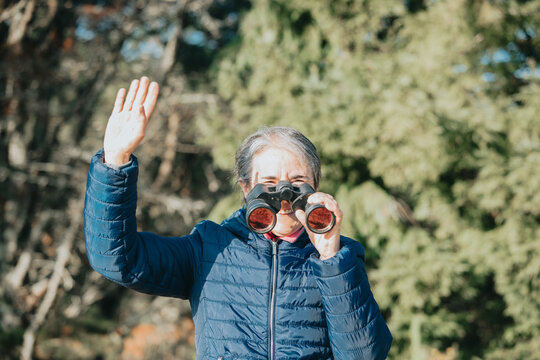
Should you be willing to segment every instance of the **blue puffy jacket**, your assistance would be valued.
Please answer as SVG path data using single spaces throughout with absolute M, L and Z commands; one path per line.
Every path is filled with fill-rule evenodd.
M 107 278 L 119 284 L 144 293 L 190 299 L 196 331 L 197 359 L 347 359 L 385 359 L 393 340 L 370 289 L 364 265 L 364 250 L 358 242 L 342 236 L 340 251 L 332 258 L 321 261 L 305 232 L 293 243 L 278 240 L 274 242 L 249 230 L 244 219 L 244 209 L 240 209 L 220 225 L 207 221 L 200 222 L 189 235 L 178 237 L 164 237 L 144 232 L 137 232 L 135 212 L 136 212 L 138 167 L 136 157 L 130 166 L 119 170 L 110 168 L 103 163 L 103 156 L 101 151 L 92 160 L 88 177 L 85 208 L 85 232 L 87 255 L 92 267 Z

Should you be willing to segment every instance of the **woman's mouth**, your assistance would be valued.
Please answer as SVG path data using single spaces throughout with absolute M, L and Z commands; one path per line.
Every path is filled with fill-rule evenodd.
M 293 213 L 295 211 L 293 211 L 291 202 L 284 200 L 282 200 L 281 203 L 281 208 L 279 212 L 277 213 L 280 215 L 289 215 Z

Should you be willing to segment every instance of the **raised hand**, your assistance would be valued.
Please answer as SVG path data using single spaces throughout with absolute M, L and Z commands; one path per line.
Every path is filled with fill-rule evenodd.
M 130 86 L 126 98 L 126 91 L 123 87 L 118 91 L 113 110 L 108 122 L 105 133 L 104 142 L 104 151 L 105 161 L 110 164 L 119 165 L 126 164 L 129 160 L 130 156 L 140 143 L 144 137 L 146 127 L 148 120 L 154 109 L 159 91 L 159 85 L 155 82 L 149 83 L 148 77 L 143 77 L 139 80 L 133 80 Z
M 329 232 L 320 234 L 310 231 L 306 225 L 305 212 L 302 210 L 296 210 L 295 215 L 302 224 L 307 232 L 312 243 L 319 253 L 321 260 L 325 260 L 334 256 L 340 249 L 340 228 L 343 217 L 343 213 L 339 207 L 337 201 L 330 195 L 321 192 L 317 192 L 308 197 L 308 204 L 323 204 L 326 208 L 334 213 L 336 221 L 333 228 Z

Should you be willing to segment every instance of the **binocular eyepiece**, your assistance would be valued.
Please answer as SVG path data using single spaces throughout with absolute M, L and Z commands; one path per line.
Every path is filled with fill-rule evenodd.
M 305 211 L 306 217 L 306 225 L 313 233 L 325 233 L 331 230 L 335 223 L 335 215 L 322 204 L 307 204 L 308 197 L 316 191 L 308 184 L 302 184 L 297 187 L 286 181 L 281 181 L 275 186 L 270 186 L 263 184 L 257 184 L 246 197 L 246 221 L 250 229 L 257 233 L 268 233 L 273 229 L 276 223 L 277 219 L 276 213 L 280 211 L 281 207 L 281 201 L 291 201 L 293 211 L 300 209 Z

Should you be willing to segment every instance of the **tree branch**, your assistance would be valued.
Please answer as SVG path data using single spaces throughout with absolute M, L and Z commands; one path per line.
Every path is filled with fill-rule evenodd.
M 58 247 L 56 260 L 53 272 L 49 280 L 46 293 L 38 309 L 29 326 L 26 330 L 23 337 L 23 345 L 21 353 L 21 360 L 31 360 L 35 341 L 36 333 L 39 329 L 45 320 L 46 316 L 53 304 L 57 294 L 58 288 L 62 279 L 65 267 L 69 259 L 72 245 L 76 236 L 80 229 L 82 220 L 82 216 L 76 216 L 67 230 L 62 244 Z M 72 213 L 81 214 L 83 210 L 83 202 L 81 199 L 72 202 L 68 208 L 68 213 Z

